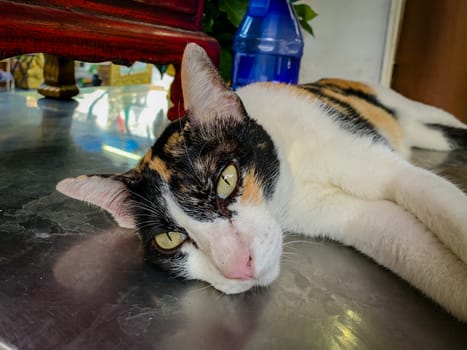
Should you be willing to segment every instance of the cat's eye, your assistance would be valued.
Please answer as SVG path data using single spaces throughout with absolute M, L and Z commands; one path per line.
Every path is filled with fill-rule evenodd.
M 186 234 L 180 232 L 174 231 L 168 231 L 170 232 L 161 233 L 154 236 L 153 241 L 157 249 L 163 252 L 172 252 L 181 246 L 186 240 L 188 238 Z
M 224 199 L 228 198 L 232 194 L 235 189 L 237 185 L 238 179 L 238 174 L 237 169 L 232 163 L 223 170 L 218 181 L 217 188 L 217 194 L 219 198 Z

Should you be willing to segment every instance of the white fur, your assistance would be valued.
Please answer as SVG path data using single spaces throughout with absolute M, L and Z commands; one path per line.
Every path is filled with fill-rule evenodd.
M 467 126 L 445 111 L 441 109 L 411 100 L 392 90 L 378 85 L 371 86 L 377 93 L 378 98 L 382 103 L 387 105 L 394 109 L 398 117 L 398 120 L 404 131 L 404 141 L 407 147 L 418 147 L 432 150 L 447 151 L 453 149 L 445 138 L 437 131 L 429 128 L 424 124 L 439 124 L 458 128 L 467 129 Z
M 257 206 L 233 204 L 231 209 L 237 212 L 232 220 L 224 219 L 217 219 L 212 222 L 201 222 L 187 215 L 170 195 L 166 195 L 168 213 L 177 223 L 187 229 L 189 236 L 196 242 L 198 250 L 192 244 L 184 245 L 182 250 L 189 259 L 182 274 L 186 278 L 203 280 L 208 282 L 217 289 L 229 294 L 243 292 L 255 285 L 269 285 L 278 275 L 282 244 L 282 229 L 264 203 Z M 224 270 L 240 251 L 242 249 L 248 249 L 252 254 L 252 259 L 254 278 L 245 280 L 226 278 Z
M 425 170 L 413 166 L 384 145 L 374 144 L 367 138 L 355 135 L 343 129 L 323 112 L 318 104 L 294 92 L 293 88 L 261 84 L 254 84 L 239 90 L 239 94 L 250 116 L 258 120 L 273 138 L 281 159 L 281 174 L 277 190 L 272 200 L 278 207 L 285 208 L 281 222 L 283 230 L 298 232 L 311 236 L 327 236 L 354 247 L 395 272 L 438 302 L 460 319 L 467 321 L 467 197 L 463 192 L 447 181 Z M 432 145 L 423 139 L 429 131 L 423 129 L 423 123 L 436 123 L 465 128 L 465 126 L 443 111 L 410 101 L 388 90 L 381 90 L 381 100 L 396 108 L 406 129 L 407 146 L 420 146 L 443 150 L 449 149 L 449 144 L 441 136 L 432 138 Z

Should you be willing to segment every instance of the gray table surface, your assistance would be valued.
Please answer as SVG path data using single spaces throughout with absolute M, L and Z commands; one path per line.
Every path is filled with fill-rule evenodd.
M 138 240 L 134 232 L 119 228 L 106 213 L 57 193 L 54 186 L 61 178 L 87 173 L 107 173 L 127 170 L 153 141 L 163 122 L 151 104 L 147 86 L 84 90 L 74 102 L 58 102 L 42 99 L 35 93 L 0 93 L 0 349 L 319 349 L 467 349 L 467 325 L 459 322 L 395 275 L 354 250 L 329 241 L 314 241 L 291 234 L 287 239 L 280 278 L 269 287 L 234 296 L 223 295 L 201 282 L 173 279 L 143 262 Z M 420 151 L 416 153 L 416 162 L 441 173 L 467 189 L 467 152 L 440 153 Z M 124 156 L 110 152 L 104 145 L 125 150 Z

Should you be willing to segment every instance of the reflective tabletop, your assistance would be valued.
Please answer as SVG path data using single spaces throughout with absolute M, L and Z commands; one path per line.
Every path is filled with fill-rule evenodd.
M 354 250 L 330 241 L 309 239 L 293 235 L 287 235 L 280 278 L 270 286 L 234 296 L 223 295 L 202 282 L 173 279 L 143 261 L 138 238 L 133 231 L 119 228 L 105 212 L 64 196 L 55 191 L 55 184 L 63 178 L 82 174 L 122 172 L 135 165 L 137 160 L 154 141 L 166 124 L 167 101 L 164 90 L 149 86 L 86 88 L 73 101 L 61 102 L 42 98 L 34 92 L 0 93 L 0 349 L 382 349 L 467 349 L 467 325 L 458 321 L 395 275 Z M 417 151 L 415 161 L 425 167 L 431 168 L 467 189 L 467 152 L 438 153 Z

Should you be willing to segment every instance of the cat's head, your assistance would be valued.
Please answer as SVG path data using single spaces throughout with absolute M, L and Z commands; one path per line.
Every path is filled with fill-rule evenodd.
M 119 225 L 128 228 L 136 228 L 142 239 L 147 260 L 179 276 L 207 281 L 217 289 L 227 293 L 240 293 L 256 285 L 267 285 L 277 278 L 282 247 L 282 234 L 280 225 L 269 208 L 279 174 L 279 163 L 274 145 L 265 130 L 248 116 L 238 96 L 225 85 L 203 49 L 194 44 L 188 44 L 182 62 L 182 87 L 187 113 L 185 117 L 170 124 L 135 168 L 123 174 L 84 176 L 62 180 L 56 188 L 68 196 L 97 205 L 111 213 Z

